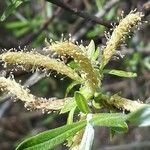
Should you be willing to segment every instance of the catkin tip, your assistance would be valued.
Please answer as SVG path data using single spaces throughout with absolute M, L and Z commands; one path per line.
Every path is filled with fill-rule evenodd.
M 5 77 L 0 77 L 0 87 L 1 91 L 6 91 L 10 94 L 16 99 L 16 98 L 24 102 L 25 103 L 25 107 L 30 110 L 36 110 L 34 109 L 42 110 L 44 112 L 49 112 L 59 110 L 62 108 L 65 103 L 65 99 L 58 99 L 54 98 L 46 99 L 33 96 L 35 95 L 30 94 L 28 89 L 26 89 L 15 81 L 13 78 L 13 80 L 4 78 Z
M 88 85 L 89 86 L 93 88 L 94 89 L 98 86 L 99 82 L 99 81 L 94 71 L 94 67 L 93 69 L 91 62 L 87 57 L 86 54 L 82 51 L 80 47 L 69 41 L 64 41 L 66 42 L 61 42 L 53 43 L 48 46 L 48 50 L 49 49 L 53 51 L 54 51 L 60 55 L 67 55 L 74 59 L 78 64 L 79 62 L 80 68 L 84 73 L 83 77 L 85 77 L 86 82 Z
M 57 60 L 49 58 L 49 57 L 42 55 L 38 53 L 28 52 L 7 52 L 0 55 L 0 56 L 2 60 L 3 61 L 8 64 L 12 64 L 15 65 L 23 67 L 21 68 L 26 68 L 32 70 L 30 71 L 34 70 L 38 69 L 38 68 L 46 70 L 52 70 L 50 69 L 57 71 L 57 72 L 65 75 L 69 77 L 74 80 L 81 81 L 81 79 L 77 73 L 73 70 L 67 66 L 62 62 L 58 62 Z
M 104 49 L 103 52 L 101 68 L 102 70 L 104 67 L 108 62 L 114 54 L 116 49 L 123 41 L 130 31 L 132 27 L 136 26 L 140 21 L 141 23 L 141 19 L 143 16 L 144 15 L 140 12 L 131 11 L 131 13 L 130 13 L 123 19 L 119 22 L 119 24 L 114 30 L 110 38 L 107 43 L 107 45 Z

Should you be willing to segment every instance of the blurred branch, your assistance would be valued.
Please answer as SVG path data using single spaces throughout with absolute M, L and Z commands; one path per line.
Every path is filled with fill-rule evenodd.
M 95 14 L 96 17 L 100 18 L 104 17 L 105 14 L 114 6 L 120 2 L 124 0 L 111 0 L 109 1 L 104 5 L 103 9 Z M 93 24 L 89 22 L 90 23 L 87 23 L 83 26 L 82 27 L 79 31 L 74 34 L 72 38 L 75 40 L 79 40 L 93 25 Z M 150 13 L 150 3 L 149 1 L 146 3 L 144 3 L 140 11 L 142 11 L 144 14 L 146 18 Z
M 121 50 L 121 54 L 123 55 L 130 54 L 134 54 L 132 53 L 136 52 L 136 50 L 132 48 L 122 48 Z M 137 52 L 141 53 L 142 54 L 150 55 L 150 47 L 140 48 L 137 47 Z
M 102 10 L 97 12 L 95 15 L 96 17 L 100 18 L 104 17 L 105 14 L 115 5 L 121 1 L 122 0 L 111 0 L 107 2 L 104 6 Z M 79 38 L 81 38 L 93 25 L 93 24 L 89 22 L 85 24 L 79 31 L 74 34 L 72 38 L 75 40 L 79 40 Z
M 85 19 L 85 20 L 95 22 L 93 23 L 97 23 L 106 27 L 111 28 L 112 26 L 110 21 L 107 21 L 99 18 L 93 15 L 89 15 L 88 13 L 81 11 L 76 8 L 74 8 L 67 4 L 62 1 L 64 0 L 47 0 L 47 1 L 52 3 L 60 7 L 65 9 L 65 10 L 70 12 Z
M 142 8 L 142 12 L 146 15 L 144 16 L 148 16 L 150 13 L 150 1 L 149 1 L 145 3 L 144 3 Z
M 39 31 L 30 34 L 25 37 L 19 41 L 13 40 L 12 42 L 9 38 L 9 43 L 8 40 L 5 44 L 5 41 L 1 41 L 0 39 L 0 44 L 1 46 L 6 48 L 15 47 L 21 46 L 21 47 L 25 46 L 29 44 L 35 39 L 45 30 L 49 27 L 48 26 L 59 13 L 61 12 L 62 8 L 63 8 L 68 11 L 83 18 L 87 21 L 91 21 L 92 22 L 88 22 L 77 32 L 75 34 L 72 38 L 75 40 L 77 40 L 85 34 L 93 25 L 93 24 L 97 23 L 105 26 L 111 28 L 111 22 L 100 19 L 101 18 L 115 5 L 121 1 L 123 0 L 111 0 L 106 3 L 102 10 L 98 12 L 94 15 L 89 15 L 89 14 L 82 11 L 80 11 L 76 8 L 73 8 L 69 5 L 67 3 L 69 0 L 64 1 L 60 0 L 46 0 L 60 7 L 55 10 L 53 15 L 44 22 L 38 30 Z M 145 17 L 149 15 L 150 13 L 150 3 L 149 1 L 145 3 L 144 3 L 141 9 L 141 10 L 145 15 Z M 8 43 L 10 44 L 7 44 Z
M 100 19 L 101 18 L 115 5 L 122 0 L 112 0 L 106 3 L 102 10 L 94 15 L 89 15 L 89 14 L 82 11 L 80 11 L 76 8 L 73 8 L 66 3 L 70 0 L 62 1 L 64 0 L 47 0 L 47 1 L 52 3 L 60 7 L 54 11 L 54 13 L 51 18 L 47 19 L 45 22 L 38 31 L 33 33 L 26 37 L 18 43 L 20 43 L 20 46 L 25 46 L 29 44 L 41 34 L 41 32 L 42 32 L 48 28 L 48 26 L 59 13 L 61 12 L 62 8 L 63 8 L 68 11 L 83 18 L 88 21 L 92 21 L 91 22 L 100 24 L 105 26 L 109 28 L 111 28 L 112 27 L 111 22 Z M 80 36 L 86 33 L 89 28 L 94 24 L 90 23 L 86 25 L 82 31 L 82 29 L 73 36 L 73 39 L 77 40 Z M 142 12 L 146 15 L 145 16 L 149 15 L 150 11 L 150 2 L 147 2 L 146 4 L 145 2 L 142 8 Z M 83 31 L 84 29 L 84 33 Z

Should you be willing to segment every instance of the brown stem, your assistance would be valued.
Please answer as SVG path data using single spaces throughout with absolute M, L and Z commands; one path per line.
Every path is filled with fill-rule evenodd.
M 112 28 L 111 22 L 104 20 L 92 15 L 89 15 L 88 13 L 81 11 L 76 8 L 74 8 L 67 4 L 62 1 L 64 0 L 47 0 L 47 1 L 56 5 L 66 10 L 67 11 L 68 11 L 87 20 L 87 21 L 91 21 L 95 23 L 97 23 L 109 28 Z

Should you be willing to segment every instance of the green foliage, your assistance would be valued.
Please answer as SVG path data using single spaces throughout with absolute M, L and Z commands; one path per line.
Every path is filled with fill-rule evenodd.
M 120 70 L 110 69 L 104 69 L 104 73 L 113 75 L 121 77 L 125 77 L 130 78 L 137 77 L 137 74 L 132 72 L 128 72 Z
M 118 131 L 127 131 L 128 128 L 126 122 L 125 122 L 127 117 L 126 115 L 118 113 L 101 113 L 99 114 L 95 114 L 91 120 L 90 121 L 91 125 L 96 126 L 104 126 L 113 128 L 117 130 Z
M 88 44 L 87 53 L 88 57 L 90 60 L 93 56 L 95 51 L 95 44 L 93 40 L 92 39 L 89 45 Z
M 42 24 L 43 20 L 41 17 L 37 16 L 33 19 L 29 20 L 26 20 L 28 19 L 22 20 L 11 22 L 7 22 L 5 26 L 6 28 L 13 31 L 13 33 L 16 37 L 20 37 L 24 35 L 30 31 L 35 31 L 35 29 L 36 29 Z
M 96 0 L 95 3 L 96 1 L 96 5 L 99 11 L 102 9 L 105 1 L 103 0 Z
M 29 0 L 11 0 L 9 5 L 8 6 L 5 10 L 0 18 L 1 21 L 3 21 L 11 14 L 15 11 L 17 7 L 18 7 L 23 3 Z
M 132 71 L 137 71 L 137 69 L 140 63 L 141 59 L 141 54 L 137 52 L 135 53 L 133 53 L 130 57 L 129 59 L 129 57 L 125 60 L 125 64 L 130 67 Z
M 113 44 L 109 41 L 111 49 L 109 47 L 106 52 L 107 53 L 102 52 L 98 46 L 97 48 L 94 40 L 91 40 L 88 46 L 86 47 L 82 45 L 76 45 L 69 41 L 61 40 L 61 42 L 56 42 L 55 44 L 59 51 L 61 48 L 60 55 L 57 50 L 56 53 L 61 56 L 61 52 L 67 50 L 62 56 L 67 56 L 66 58 L 70 57 L 70 61 L 66 63 L 59 62 L 60 65 L 61 63 L 70 70 L 74 72 L 81 80 L 76 79 L 68 86 L 64 95 L 66 99 L 63 106 L 59 109 L 61 114 L 68 113 L 68 116 L 66 125 L 47 131 L 43 132 L 32 137 L 28 138 L 18 145 L 17 150 L 46 150 L 51 149 L 64 142 L 67 141 L 68 146 L 76 145 L 74 138 L 78 138 L 78 146 L 83 137 L 78 136 L 80 132 L 83 134 L 88 125 L 92 126 L 93 131 L 95 126 L 101 126 L 109 128 L 112 137 L 119 132 L 128 132 L 128 124 L 141 127 L 150 126 L 150 106 L 140 108 L 136 110 L 134 104 L 137 104 L 139 106 L 146 106 L 139 102 L 132 101 L 128 99 L 120 97 L 119 95 L 107 95 L 107 93 L 102 93 L 102 81 L 104 76 L 110 75 L 114 75 L 120 77 L 132 78 L 137 77 L 136 73 L 121 70 L 113 69 L 107 69 L 107 64 L 115 53 L 114 47 L 117 48 L 124 37 L 124 35 L 120 36 L 123 32 L 119 33 L 120 38 L 116 38 L 118 32 L 113 36 L 117 40 L 112 39 Z M 30 16 L 27 20 L 25 17 L 23 22 L 20 18 L 20 20 L 15 21 L 4 24 L 6 28 L 12 31 L 15 37 L 22 37 L 27 33 L 31 31 L 35 32 L 44 21 L 41 16 L 36 15 L 33 20 Z M 146 57 L 143 61 L 140 53 L 134 53 L 131 58 L 127 58 L 125 63 L 129 70 L 136 72 L 139 64 L 149 70 L 150 68 L 150 57 Z M 1 21 L 3 21 L 12 13 L 23 3 L 28 0 L 12 0 L 8 5 L 1 17 Z M 55 20 L 53 25 L 51 27 L 52 33 L 53 31 L 52 37 L 57 39 L 59 36 L 59 30 L 62 32 L 68 30 L 63 27 L 67 24 L 65 22 L 59 23 L 59 20 Z M 87 32 L 86 37 L 93 38 L 104 32 L 105 27 L 99 25 L 95 25 L 91 30 Z M 103 17 L 109 20 L 114 20 L 116 16 L 114 15 L 117 9 L 118 8 L 114 7 Z M 103 8 L 105 1 L 96 0 L 96 5 L 99 11 Z M 44 34 L 41 34 L 36 40 L 33 45 L 37 46 L 44 38 Z M 48 88 L 43 88 L 43 83 L 45 86 L 49 80 L 44 80 L 41 85 L 42 93 L 48 93 Z M 53 120 L 54 116 L 50 116 L 42 123 L 45 124 Z M 7 59 L 9 64 L 9 59 L 14 58 L 10 63 L 17 59 L 12 56 L 7 58 L 2 55 L 2 60 Z M 58 69 L 62 69 L 61 66 L 57 66 L 53 67 L 54 64 L 51 64 L 52 68 L 51 69 L 58 71 Z M 64 43 L 68 46 L 64 47 L 58 47 L 59 43 Z M 35 61 L 32 65 L 32 60 L 31 61 L 30 65 L 36 67 Z M 98 113 L 104 111 L 100 108 L 105 108 L 105 113 Z M 51 49 L 52 44 L 48 44 L 48 48 Z M 65 75 L 68 75 L 69 71 L 65 70 Z M 92 115 L 92 118 L 88 119 L 88 114 Z M 125 35 L 128 34 L 127 27 L 125 31 Z M 90 86 L 89 81 L 92 81 L 93 86 Z M 141 19 L 139 14 L 135 18 Z M 131 27 L 137 24 L 135 20 L 135 24 L 131 24 Z M 127 19 L 126 23 L 132 20 Z M 27 62 L 24 62 L 23 65 L 27 65 Z M 127 105 L 131 109 L 127 110 Z M 57 102 L 55 106 L 60 105 Z M 120 27 L 121 32 L 123 29 L 125 29 Z M 43 68 L 48 70 L 44 65 Z M 76 90 L 74 86 L 78 86 Z M 70 95 L 73 97 L 66 97 Z M 69 94 L 72 92 L 74 95 Z M 110 54 L 110 49 L 112 51 Z M 34 98 L 32 95 L 30 97 Z M 104 61 L 104 57 L 105 59 L 105 64 Z M 108 43 L 107 41 L 106 47 Z M 7 88 L 7 86 L 3 88 Z M 69 45 L 70 49 L 68 47 Z
M 77 106 L 81 112 L 85 113 L 89 113 L 90 111 L 90 109 L 87 103 L 87 101 L 83 95 L 79 92 L 75 92 L 75 99 Z
M 71 111 L 75 106 L 76 108 L 76 101 L 75 103 L 74 99 L 71 99 L 67 101 L 61 110 L 60 113 L 61 114 Z
M 72 123 L 72 120 L 68 125 L 47 131 L 43 132 L 30 138 L 29 138 L 21 143 L 16 149 L 17 150 L 25 150 L 23 149 L 30 150 L 35 150 L 33 149 L 40 150 L 47 150 L 53 148 L 59 144 L 63 142 L 74 135 L 79 131 L 85 127 L 87 123 L 86 124 L 86 120 L 82 120 L 82 121 L 76 123 Z M 134 125 L 142 127 L 143 126 L 150 126 L 150 107 L 144 107 L 134 112 L 127 115 L 126 114 L 116 113 L 106 113 L 94 114 L 92 118 L 92 119 L 89 120 L 89 122 L 93 127 L 96 126 L 102 126 L 109 127 L 111 128 L 113 132 L 112 134 L 114 134 L 117 132 L 127 132 L 128 128 L 126 121 L 128 121 Z M 71 121 L 73 116 L 73 115 L 71 112 Z
M 141 127 L 150 126 L 150 107 L 148 106 L 149 107 L 144 107 L 128 115 L 128 121 L 132 123 L 134 125 Z
M 143 63 L 146 69 L 147 68 L 149 71 L 150 69 L 150 56 L 147 56 L 143 61 Z
M 69 137 L 75 134 L 84 127 L 85 127 L 86 123 L 87 122 L 83 121 L 81 122 L 76 123 L 69 125 L 65 125 L 65 126 L 50 130 L 51 131 L 46 131 L 37 135 L 33 137 L 29 138 L 21 143 L 16 149 L 17 150 L 25 150 L 23 149 L 30 150 L 48 150 L 53 148 L 57 145 L 63 142 Z
M 68 86 L 66 90 L 65 97 L 67 97 L 67 96 L 72 89 L 77 85 L 80 84 L 79 82 L 75 81 L 73 82 Z

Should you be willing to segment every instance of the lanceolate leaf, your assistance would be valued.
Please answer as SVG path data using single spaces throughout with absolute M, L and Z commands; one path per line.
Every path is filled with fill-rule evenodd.
M 91 40 L 90 44 L 88 46 L 87 50 L 87 54 L 88 58 L 92 58 L 93 55 L 95 51 L 95 44 L 93 40 Z
M 74 119 L 74 114 L 76 107 L 75 107 L 72 109 L 71 110 L 68 115 L 67 122 L 67 124 L 72 124 Z M 68 138 L 67 141 L 67 146 L 71 146 L 73 141 L 72 138 L 74 137 L 72 136 Z
M 101 56 L 100 50 L 101 49 L 97 48 L 94 53 L 92 57 L 92 61 L 96 61 L 94 60 L 98 59 L 99 56 Z
M 60 112 L 60 114 L 62 114 L 70 111 L 74 108 L 76 107 L 76 103 L 74 99 L 72 98 L 71 98 L 67 101 L 66 102 L 62 108 Z
M 11 4 L 7 7 L 0 18 L 1 21 L 4 21 L 12 12 L 24 2 L 28 0 L 12 0 Z
M 78 107 L 80 111 L 82 111 L 84 113 L 89 113 L 90 111 L 90 109 L 88 105 L 87 101 L 84 97 L 80 92 L 75 92 L 75 100 Z
M 101 114 L 97 114 L 93 115 L 93 117 L 90 121 L 90 123 L 94 126 L 104 126 L 113 128 L 114 130 L 119 132 L 122 131 L 127 131 L 128 128 L 126 122 L 125 122 L 127 117 L 128 116 L 123 114 L 117 113 L 99 113 Z
M 48 131 L 46 131 L 28 139 L 22 142 L 16 149 L 17 150 L 48 150 L 55 147 L 57 145 L 64 142 L 64 141 L 70 137 L 71 137 L 77 133 L 77 132 L 85 127 L 87 123 L 87 121 L 84 120 L 77 123 L 73 123 L 69 125 L 64 125 L 66 126 L 61 127 Z M 126 121 L 128 121 L 133 124 L 135 125 L 142 126 L 150 126 L 150 107 L 148 106 L 140 109 L 127 115 L 119 113 L 105 113 L 93 114 L 93 117 L 89 122 L 92 126 L 102 126 L 109 127 L 115 132 L 126 132 L 128 129 L 128 125 L 127 127 Z M 79 93 L 77 96 L 82 97 Z
M 125 77 L 129 78 L 133 77 L 137 77 L 137 74 L 132 72 L 126 72 L 126 71 L 111 69 L 113 70 L 107 69 L 105 69 L 104 72 L 105 74 L 109 74 L 114 75 L 121 77 Z
M 73 87 L 79 84 L 82 84 L 76 81 L 75 81 L 73 82 L 68 86 L 66 90 L 65 97 L 67 97 L 67 96 Z
M 128 119 L 127 119 L 131 124 L 142 127 L 145 126 L 150 126 L 150 106 L 145 106 L 147 107 L 144 107 L 140 109 L 136 110 L 138 111 L 133 112 L 128 115 Z
M 17 150 L 48 150 L 53 148 L 57 145 L 63 143 L 68 137 L 72 136 L 80 130 L 86 126 L 86 121 L 81 121 L 81 122 L 70 124 L 72 125 L 65 125 L 65 126 L 50 130 L 51 131 L 46 131 L 30 138 L 29 138 L 21 143 L 16 149 Z

